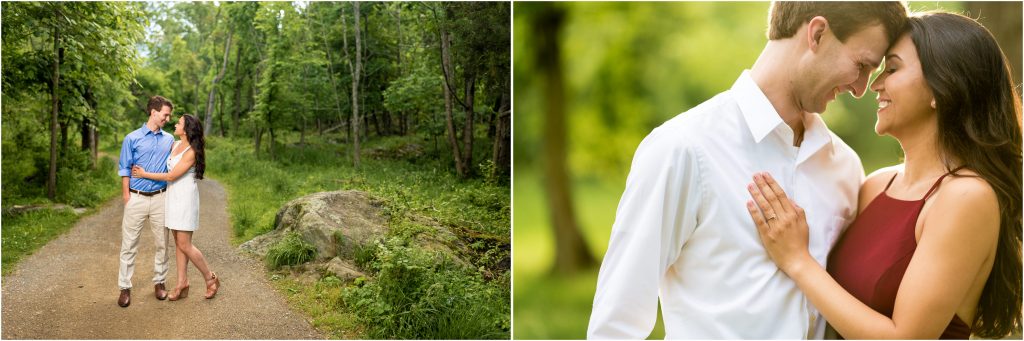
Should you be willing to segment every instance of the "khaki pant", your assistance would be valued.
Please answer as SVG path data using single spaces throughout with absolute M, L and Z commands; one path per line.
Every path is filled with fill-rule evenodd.
M 164 225 L 164 210 L 166 192 L 150 196 L 145 196 L 134 193 L 130 193 L 130 199 L 125 205 L 122 223 L 122 243 L 121 247 L 118 285 L 122 289 L 128 289 L 132 287 L 131 279 L 134 271 L 135 256 L 137 255 L 138 243 L 144 222 L 148 216 L 156 247 L 154 262 L 154 283 L 165 283 L 168 267 L 167 244 L 168 229 Z

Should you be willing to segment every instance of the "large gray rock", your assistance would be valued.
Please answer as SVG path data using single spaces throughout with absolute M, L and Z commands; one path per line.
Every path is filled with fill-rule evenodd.
M 318 258 L 329 259 L 338 256 L 348 259 L 352 258 L 358 248 L 365 247 L 384 236 L 387 231 L 387 219 L 382 215 L 380 206 L 364 192 L 350 190 L 348 191 L 320 192 L 293 200 L 284 205 L 275 218 L 275 229 L 269 233 L 257 237 L 241 245 L 242 249 L 252 252 L 261 257 L 266 255 L 268 249 L 286 233 L 294 231 L 300 235 L 302 239 L 311 244 L 318 250 Z
M 385 239 L 388 231 L 388 219 L 384 214 L 380 203 L 364 192 L 350 190 L 316 193 L 290 201 L 281 208 L 276 216 L 274 230 L 242 244 L 240 248 L 261 258 L 265 257 L 269 249 L 289 232 L 294 232 L 317 249 L 317 259 L 305 265 L 293 267 L 293 271 L 305 272 L 319 270 L 335 273 L 342 280 L 351 280 L 363 275 L 358 268 L 354 259 L 358 251 L 373 246 L 377 241 Z M 464 258 L 471 254 L 459 238 L 447 228 L 429 218 L 412 215 L 408 217 L 408 223 L 418 226 L 421 232 L 415 234 L 412 239 L 414 245 L 426 250 L 445 254 L 458 263 L 467 266 L 471 264 Z

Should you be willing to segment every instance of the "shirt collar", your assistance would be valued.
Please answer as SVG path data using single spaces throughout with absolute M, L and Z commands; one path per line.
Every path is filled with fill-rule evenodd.
M 824 147 L 831 147 L 833 142 L 832 136 L 826 125 L 819 114 L 807 113 L 804 117 L 804 127 L 805 125 L 804 139 L 801 145 L 797 161 L 799 163 L 804 161 Z
M 779 125 L 784 123 L 780 116 L 774 108 L 764 93 L 758 86 L 750 75 L 750 70 L 744 70 L 732 86 L 731 90 L 736 93 L 737 103 L 755 142 L 759 143 Z
M 145 122 L 144 124 L 143 122 L 141 129 L 146 133 L 144 134 L 149 134 L 160 135 L 164 133 L 164 131 L 163 130 L 158 128 L 159 129 L 155 132 L 149 129 Z
M 750 74 L 750 70 L 744 70 L 732 86 L 731 90 L 736 93 L 737 103 L 755 142 L 759 143 L 767 136 L 781 125 L 785 124 L 762 90 L 754 81 Z M 823 121 L 818 114 L 808 113 L 803 117 L 805 129 L 804 138 L 800 148 L 809 152 L 806 157 L 808 157 L 822 147 L 832 143 L 831 135 Z

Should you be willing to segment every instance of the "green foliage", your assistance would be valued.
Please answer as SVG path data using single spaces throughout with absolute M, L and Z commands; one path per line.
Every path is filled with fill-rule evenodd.
M 508 289 L 486 281 L 474 272 L 464 270 L 449 260 L 416 248 L 407 247 L 401 238 L 394 238 L 378 245 L 376 258 L 371 267 L 377 274 L 376 279 L 360 287 L 350 287 L 344 290 L 344 302 L 368 327 L 369 338 L 388 339 L 509 339 L 510 318 L 507 302 L 510 297 Z
M 289 233 L 272 247 L 268 251 L 266 258 L 267 263 L 272 269 L 276 269 L 286 265 L 298 265 L 315 259 L 317 255 L 317 249 L 312 245 L 302 239 L 296 232 Z
M 106 202 L 106 200 L 120 193 L 121 187 L 121 177 L 116 173 L 117 166 L 116 162 L 109 158 L 99 158 L 96 170 L 89 170 L 89 155 L 87 151 L 69 151 L 62 168 L 57 171 L 57 201 L 77 207 L 96 207 Z

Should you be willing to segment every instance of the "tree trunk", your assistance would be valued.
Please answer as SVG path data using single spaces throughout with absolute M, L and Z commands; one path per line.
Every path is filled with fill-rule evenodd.
M 556 274 L 572 274 L 597 263 L 590 253 L 580 232 L 576 221 L 571 197 L 570 180 L 565 162 L 567 154 L 566 141 L 565 92 L 560 57 L 558 37 L 564 19 L 564 10 L 553 6 L 538 15 L 533 26 L 536 31 L 535 37 L 538 37 L 536 61 L 543 77 L 541 93 L 545 94 L 543 114 L 545 121 L 543 134 L 545 142 L 543 148 L 544 174 L 556 243 L 556 253 L 555 262 L 552 272 Z
M 219 136 L 224 138 L 225 134 L 225 130 L 224 119 L 223 120 L 224 114 L 224 97 L 222 93 L 217 97 L 218 109 L 218 115 L 216 115 L 219 125 Z M 219 94 L 222 91 L 218 90 L 218 91 Z
M 446 127 L 448 134 L 448 141 L 451 147 L 457 174 L 461 178 L 465 178 L 467 174 L 460 151 L 460 146 L 456 134 L 452 112 L 453 108 L 453 94 L 448 84 L 452 72 L 450 48 L 450 32 L 445 28 L 441 28 L 441 42 L 442 72 L 445 78 L 444 91 L 446 122 Z
M 384 124 L 381 118 L 381 113 L 378 111 L 374 111 L 368 116 L 372 117 L 372 122 L 374 126 L 374 130 L 375 130 L 378 136 L 384 136 Z
M 274 129 L 272 124 L 268 124 L 269 140 L 268 147 L 269 155 L 271 160 L 276 160 L 275 147 L 275 138 Z
M 322 39 L 327 58 L 327 63 L 329 79 L 332 85 L 332 93 L 334 98 L 339 119 L 339 124 L 346 122 L 341 104 L 339 94 L 341 91 L 338 86 L 336 79 L 334 78 L 333 63 L 330 46 L 327 41 L 328 32 L 322 32 L 320 35 Z M 341 7 L 342 13 L 341 11 L 342 26 L 345 27 L 344 18 L 343 6 Z M 344 47 L 346 56 L 347 56 L 347 38 L 343 37 L 345 43 Z M 323 23 L 318 21 L 323 30 Z M 349 141 L 346 135 L 346 143 Z
M 81 126 L 82 150 L 86 150 L 90 151 L 90 169 L 95 169 L 97 161 L 97 131 L 96 124 L 99 122 L 93 122 L 89 115 L 85 115 L 82 119 Z M 83 92 L 83 97 L 90 110 L 92 115 L 96 115 L 96 108 L 97 104 L 91 86 L 87 86 Z
M 259 158 L 260 151 L 261 147 L 261 138 L 263 133 L 262 128 L 257 123 L 257 125 L 254 130 L 255 130 L 254 135 L 254 153 L 257 159 Z
M 56 188 L 57 146 L 58 122 L 59 84 L 60 72 L 59 74 L 60 35 L 56 24 L 53 29 L 54 48 L 51 95 L 52 107 L 50 121 L 50 128 L 51 132 L 50 141 L 50 153 L 49 168 L 47 184 L 47 196 L 51 201 L 55 200 Z M 59 16 L 59 12 L 54 15 Z
M 305 143 L 306 127 L 306 119 L 304 116 L 302 119 L 300 133 L 300 142 L 299 142 L 301 147 L 304 147 Z
M 474 100 L 475 94 L 476 76 L 475 72 L 466 72 L 465 76 L 465 118 L 462 137 L 464 146 L 463 153 L 464 160 L 463 163 L 466 168 L 467 177 L 472 174 L 473 160 L 473 131 L 475 110 L 474 109 Z
M 354 13 L 355 45 L 355 57 L 354 55 L 355 65 L 352 74 L 352 114 L 353 148 L 353 156 L 354 166 L 358 169 L 360 166 L 360 142 L 358 89 L 361 67 L 361 49 L 360 26 L 360 2 L 353 2 Z
M 508 105 L 509 100 L 507 92 L 503 92 L 500 97 L 500 104 L 495 114 L 496 118 L 495 130 L 493 146 L 492 160 L 494 167 L 494 173 L 491 174 L 492 177 L 506 176 L 510 176 L 510 153 L 511 125 L 510 118 L 511 114 Z
M 231 42 L 233 34 L 233 27 L 229 32 L 225 45 L 222 65 L 217 75 L 212 82 L 210 91 L 208 95 L 206 112 L 204 120 L 204 131 L 208 134 L 210 133 L 213 126 L 214 104 L 214 99 L 216 91 L 216 87 L 225 74 L 229 58 Z
M 232 125 L 230 129 L 230 136 L 236 136 L 239 125 L 239 113 L 242 109 L 241 102 L 242 86 L 244 78 L 242 74 L 239 71 L 242 52 L 240 49 L 236 53 L 235 74 L 234 72 L 235 82 L 235 100 L 232 106 Z
M 63 99 L 58 101 L 58 113 L 60 132 L 60 137 L 59 156 L 66 156 L 68 151 L 68 128 L 70 124 L 70 119 L 65 115 L 61 115 L 63 112 Z

